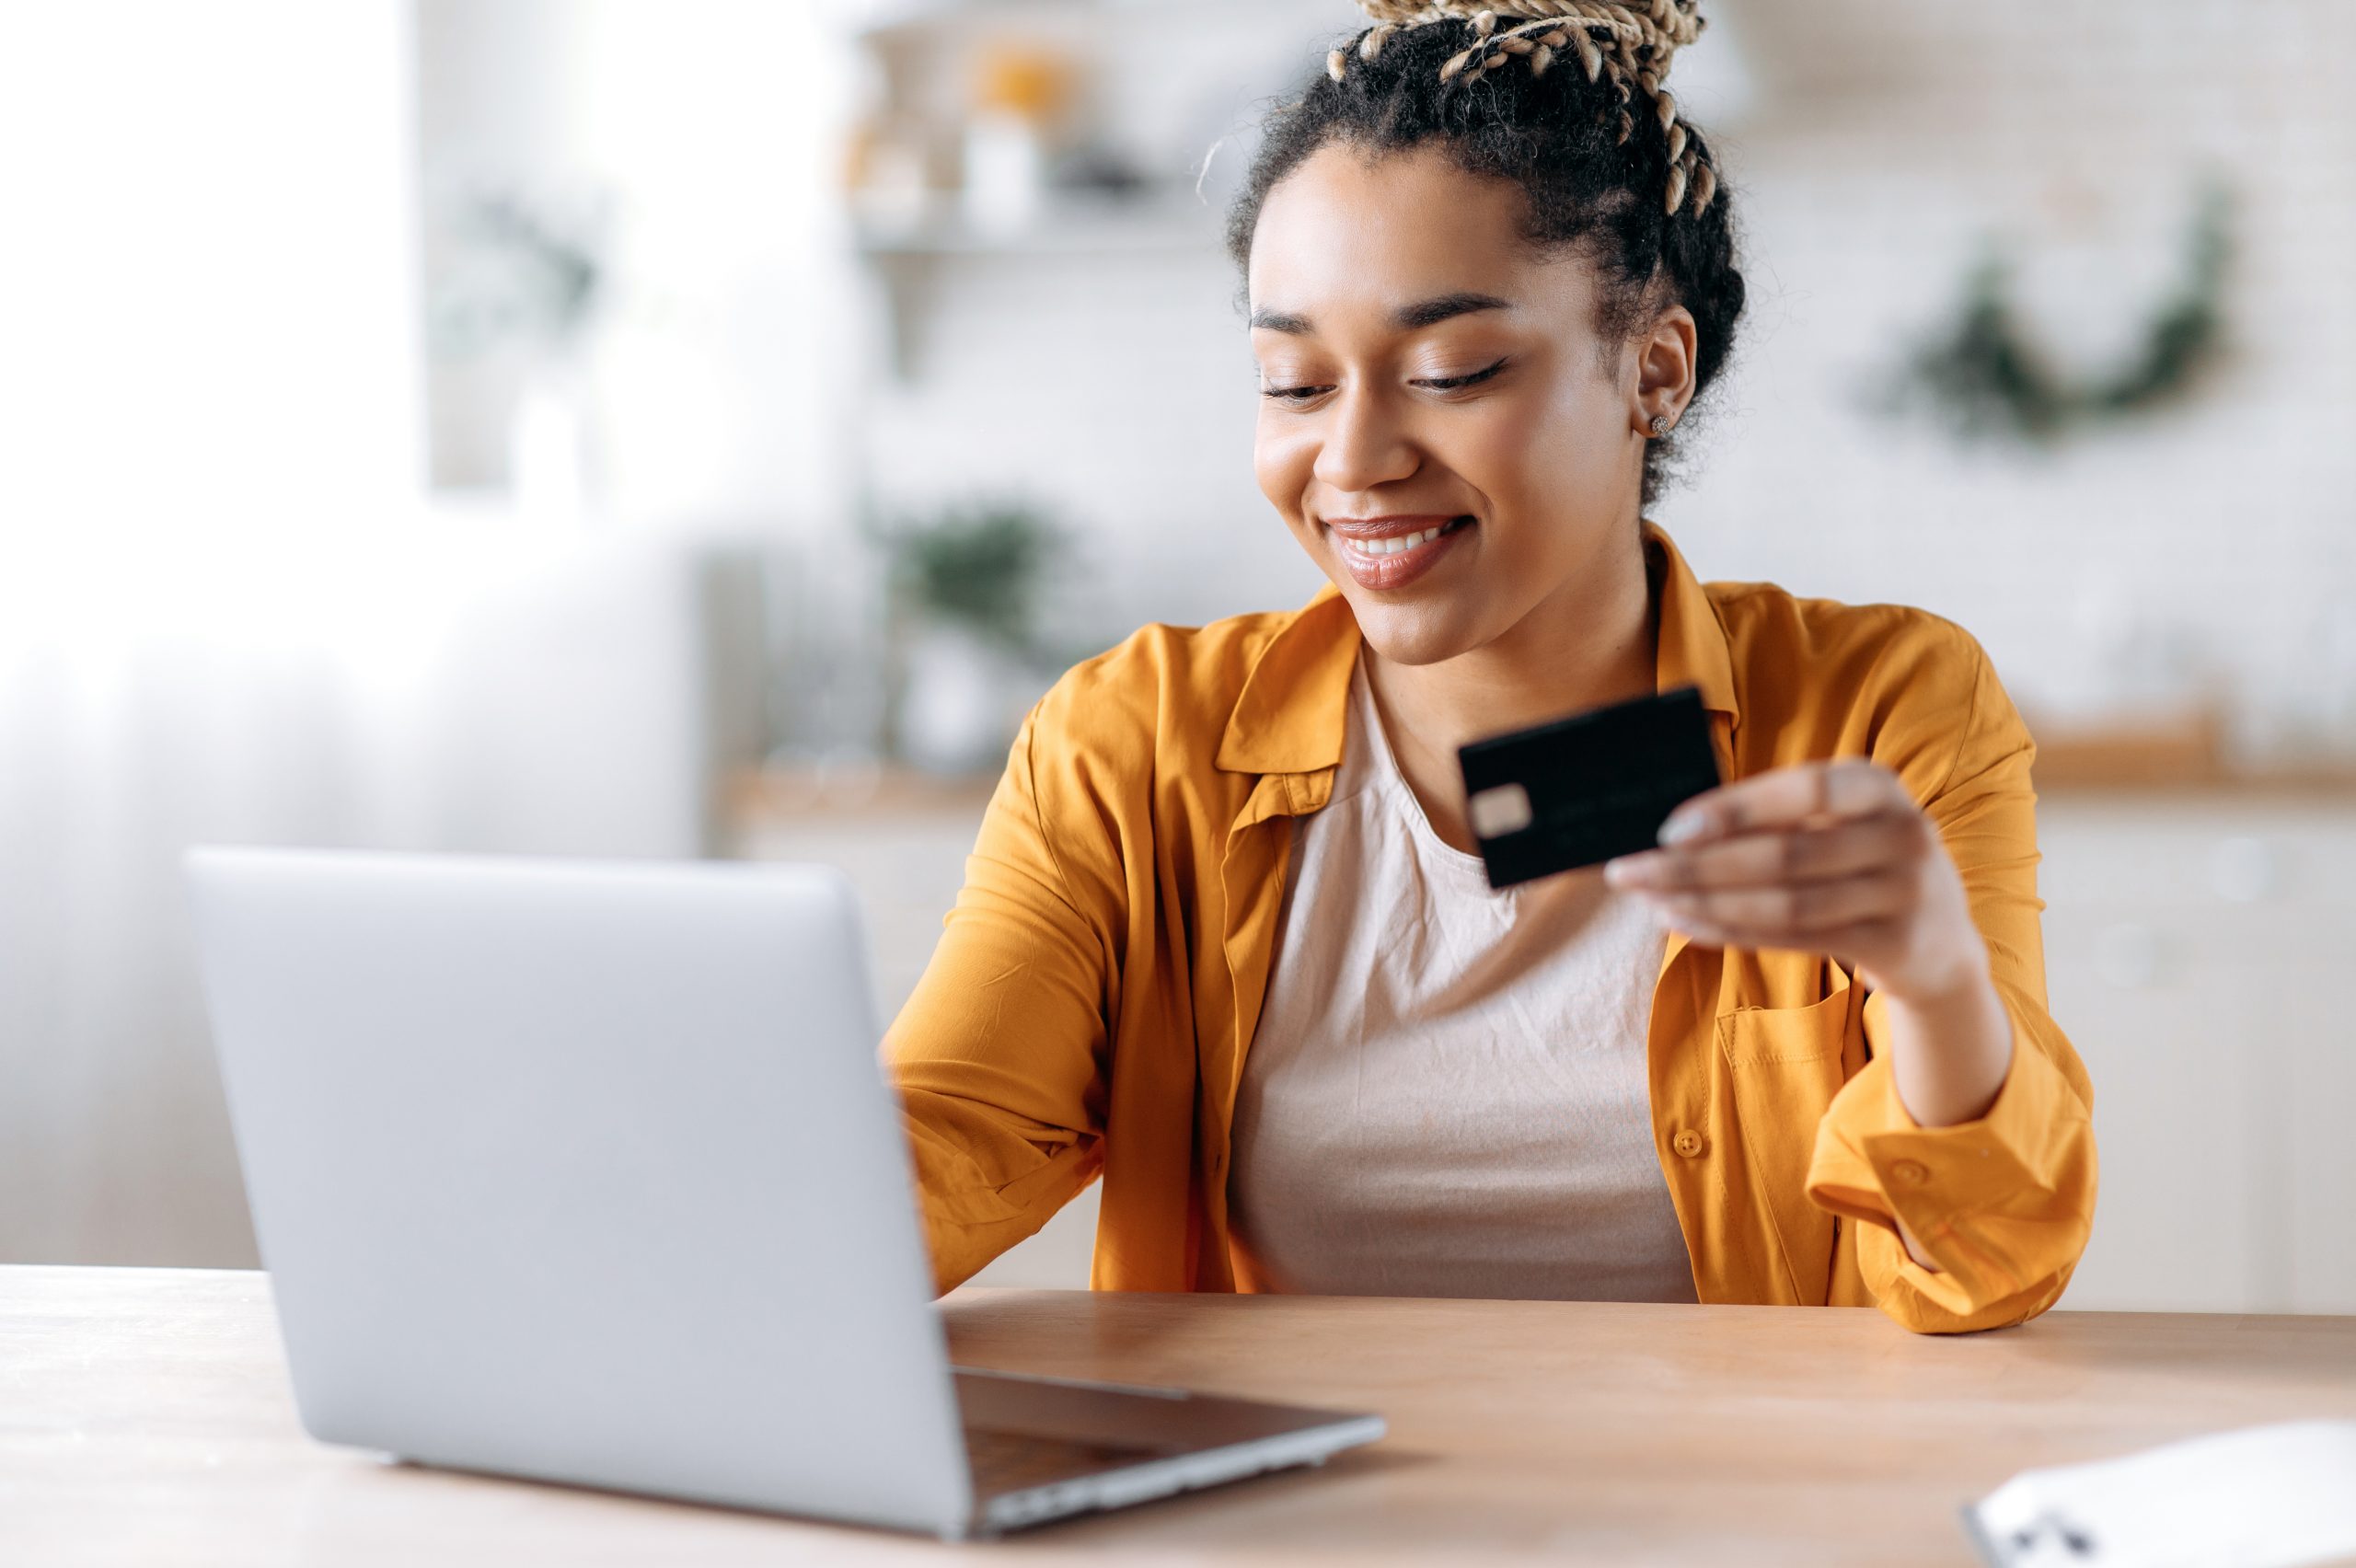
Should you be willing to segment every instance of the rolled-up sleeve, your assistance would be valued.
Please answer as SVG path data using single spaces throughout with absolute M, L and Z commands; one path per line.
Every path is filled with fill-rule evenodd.
M 2038 893 L 2031 737 L 1977 642 L 1968 640 L 1974 674 L 1961 736 L 1945 767 L 1910 779 L 1960 874 L 2013 1033 L 2013 1054 L 2005 1080 L 1987 1113 L 1970 1122 L 1934 1128 L 1917 1126 L 1896 1090 L 1885 997 L 1870 996 L 1862 1011 L 1870 1060 L 1841 1088 L 1819 1124 L 1807 1189 L 1816 1205 L 1859 1222 L 1858 1266 L 1874 1298 L 1896 1320 L 1921 1332 L 1965 1332 L 2022 1321 L 2059 1300 L 2089 1236 L 2097 1184 L 2090 1082 L 2075 1051 L 2047 1009 Z M 1895 1226 L 1901 1219 L 1935 1271 L 1910 1258 Z
M 1094 1178 L 1102 1166 L 1107 1029 L 1117 976 L 1115 936 L 1104 917 L 1108 890 L 1068 864 L 1073 844 L 1051 841 L 1041 797 L 1041 755 L 1056 755 L 1058 718 L 1070 701 L 1068 676 L 1022 722 L 966 863 L 965 879 L 927 969 L 884 1038 L 885 1068 L 901 1100 L 916 1182 L 939 1289 L 947 1291 L 1040 1227 Z

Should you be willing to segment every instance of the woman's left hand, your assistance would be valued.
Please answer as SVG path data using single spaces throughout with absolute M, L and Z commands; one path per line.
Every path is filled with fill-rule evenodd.
M 1662 826 L 1661 847 L 1615 859 L 1605 867 L 1609 884 L 1644 894 L 1694 941 L 1713 945 L 1799 950 L 1825 954 L 1857 969 L 1868 985 L 1895 1001 L 1929 1008 L 1989 984 L 1987 955 L 1960 881 L 1934 825 L 1890 769 L 1867 759 L 1804 762 L 1762 772 L 1703 792 L 1680 804 Z

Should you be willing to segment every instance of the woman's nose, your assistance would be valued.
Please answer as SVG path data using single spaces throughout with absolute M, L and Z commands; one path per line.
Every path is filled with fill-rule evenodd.
M 1332 406 L 1312 472 L 1320 483 L 1337 491 L 1360 491 L 1413 476 L 1421 461 L 1404 428 L 1382 399 L 1361 387 L 1341 390 Z

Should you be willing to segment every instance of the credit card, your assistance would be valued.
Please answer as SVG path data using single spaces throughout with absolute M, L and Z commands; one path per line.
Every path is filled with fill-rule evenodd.
M 1473 742 L 1459 749 L 1471 823 L 1493 888 L 1505 887 L 1656 847 L 1658 828 L 1677 804 L 1720 783 L 1707 714 L 1696 687 L 1685 686 Z

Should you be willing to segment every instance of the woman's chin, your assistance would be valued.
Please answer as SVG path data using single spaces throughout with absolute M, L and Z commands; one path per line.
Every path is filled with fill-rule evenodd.
M 1476 643 L 1466 605 L 1451 602 L 1452 596 L 1437 594 L 1406 601 L 1364 593 L 1345 581 L 1339 587 L 1351 605 L 1366 645 L 1387 663 L 1413 666 L 1438 663 L 1464 652 Z

